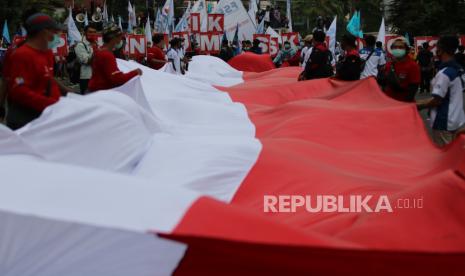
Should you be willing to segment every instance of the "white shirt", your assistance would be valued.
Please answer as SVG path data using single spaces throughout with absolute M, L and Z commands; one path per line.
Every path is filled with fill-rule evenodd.
M 302 67 L 305 68 L 306 64 L 308 61 L 310 57 L 313 50 L 313 47 L 309 47 L 305 53 L 304 58 L 302 63 Z
M 170 48 L 166 54 L 167 58 L 169 61 L 170 66 L 172 66 L 173 71 L 177 73 L 175 74 L 181 74 L 181 60 L 178 51 L 172 48 Z
M 372 76 L 377 77 L 378 73 L 378 67 L 386 64 L 386 61 L 384 53 L 379 49 L 373 49 L 365 48 L 361 50 L 360 51 L 360 55 L 361 59 L 366 60 L 364 69 L 362 73 L 361 74 L 361 79 L 363 79 Z M 373 50 L 374 51 L 371 55 L 370 57 L 370 54 Z M 368 56 L 370 58 L 367 60 Z
M 450 66 L 442 69 L 437 73 L 432 82 L 432 95 L 438 97 L 442 97 L 442 104 L 432 109 L 430 115 L 431 123 L 433 129 L 439 130 L 456 131 L 465 124 L 465 114 L 463 106 L 463 88 L 458 69 L 454 67 Z

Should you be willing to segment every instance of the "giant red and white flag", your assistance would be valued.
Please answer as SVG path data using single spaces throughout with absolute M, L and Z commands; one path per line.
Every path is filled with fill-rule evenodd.
M 144 74 L 121 87 L 84 96 L 70 95 L 46 109 L 39 118 L 15 132 L 0 125 L 0 275 L 233 275 L 264 274 L 270 275 L 347 274 L 360 273 L 383 275 L 464 275 L 465 247 L 465 179 L 465 137 L 461 136 L 446 149 L 438 149 L 430 140 L 415 106 L 390 99 L 382 93 L 374 79 L 346 82 L 329 79 L 298 82 L 299 67 L 264 70 L 262 56 L 252 55 L 242 61 L 261 67 L 249 66 L 255 73 L 239 71 L 215 57 L 195 56 L 185 76 L 166 74 L 130 61 L 118 61 L 121 71 L 141 68 Z M 318 211 L 317 196 L 329 196 L 332 208 Z M 376 212 L 378 198 L 386 198 L 393 210 Z M 357 197 L 371 197 L 375 201 L 358 202 Z M 353 203 L 364 208 L 345 211 Z M 309 197 L 311 206 L 304 206 Z

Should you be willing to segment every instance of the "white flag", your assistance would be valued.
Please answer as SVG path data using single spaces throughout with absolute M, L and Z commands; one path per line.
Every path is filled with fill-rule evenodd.
M 191 4 L 189 0 L 188 5 L 188 6 L 185 11 L 185 12 L 180 20 L 176 26 L 175 30 L 176 32 L 187 31 L 188 29 L 188 24 L 190 16 L 190 8 Z
M 87 10 L 85 13 L 84 26 L 88 26 L 89 24 Z
M 166 33 L 170 33 L 170 29 L 172 31 L 174 28 L 174 4 L 173 0 L 166 0 L 166 1 L 163 7 L 162 8 L 162 12 L 164 27 L 164 32 Z
M 153 42 L 152 39 L 152 33 L 150 21 L 150 17 L 148 15 L 147 20 L 145 27 L 145 35 L 147 43 L 150 42 L 152 43 Z
M 250 17 L 254 23 L 256 25 L 257 25 L 256 16 L 257 11 L 258 13 L 258 8 L 256 0 L 250 0 L 249 3 L 249 8 L 248 13 Z
M 70 43 L 70 45 L 74 44 L 74 42 L 77 42 L 82 40 L 82 37 L 76 25 L 72 15 L 72 10 L 73 9 L 69 8 L 69 15 L 67 20 L 68 32 L 68 39 Z
M 263 34 L 265 33 L 264 24 L 264 20 L 265 22 L 264 18 L 263 18 L 259 25 L 257 27 L 256 33 L 259 34 Z
M 121 16 L 118 16 L 118 26 L 122 32 L 123 29 L 122 26 L 122 21 Z
M 336 44 L 336 31 L 337 21 L 337 17 L 336 15 L 330 26 L 327 32 L 327 36 L 329 37 L 329 43 L 328 47 L 329 49 L 333 54 L 334 56 Z
M 240 41 L 247 40 L 253 40 L 253 35 L 256 31 L 256 27 L 240 0 L 220 0 L 218 4 L 215 12 L 224 14 L 224 27 L 228 40 L 232 41 L 238 24 L 240 24 L 238 38 Z M 235 9 L 231 9 L 232 6 Z
M 134 7 L 132 6 L 130 1 L 128 1 L 128 25 L 135 26 L 133 27 L 137 26 L 137 21 L 135 9 L 135 5 Z M 128 28 L 129 30 L 129 27 Z
M 382 42 L 384 47 L 386 47 L 385 42 L 386 31 L 384 18 L 382 18 L 382 20 L 378 34 L 377 39 L 377 41 L 381 41 Z
M 291 0 L 287 0 L 287 4 L 286 6 L 287 10 L 287 14 L 286 14 L 288 21 L 288 28 L 291 33 L 293 31 L 292 24 L 291 7 Z
M 108 10 L 107 8 L 106 1 L 104 2 L 103 13 L 103 20 L 104 22 L 108 22 L 109 20 Z

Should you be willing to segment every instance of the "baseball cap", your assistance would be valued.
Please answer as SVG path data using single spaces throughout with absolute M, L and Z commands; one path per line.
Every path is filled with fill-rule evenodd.
M 38 13 L 31 15 L 27 20 L 26 19 L 25 26 L 27 33 L 36 33 L 41 31 L 45 29 L 58 30 L 64 30 L 64 27 L 60 24 L 57 23 L 53 18 L 46 14 L 42 13 Z

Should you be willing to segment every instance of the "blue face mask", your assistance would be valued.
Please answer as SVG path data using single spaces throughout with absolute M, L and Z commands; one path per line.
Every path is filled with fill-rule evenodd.
M 54 49 L 58 47 L 60 45 L 61 41 L 60 36 L 58 34 L 54 34 L 53 39 L 53 40 L 48 42 L 48 49 Z

